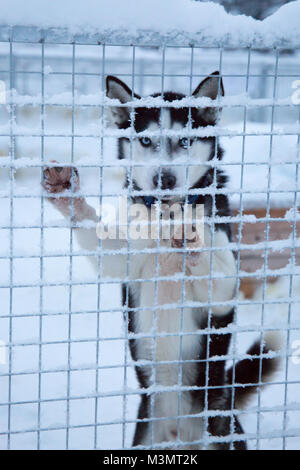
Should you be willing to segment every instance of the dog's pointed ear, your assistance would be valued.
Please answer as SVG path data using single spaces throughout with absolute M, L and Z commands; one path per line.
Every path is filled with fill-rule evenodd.
M 106 94 L 108 98 L 115 99 L 119 100 L 121 104 L 129 103 L 134 99 L 132 98 L 141 99 L 137 94 L 133 94 L 129 87 L 123 82 L 116 77 L 112 76 L 107 76 L 106 81 Z M 110 119 L 111 123 L 119 128 L 125 128 L 129 127 L 130 123 L 130 106 L 111 106 L 110 109 Z
M 216 71 L 203 80 L 198 86 L 193 93 L 193 96 L 197 98 L 203 97 L 207 97 L 213 99 L 211 100 L 216 100 L 219 96 L 222 97 L 225 95 L 223 81 L 218 71 Z M 217 118 L 221 115 L 222 108 L 214 107 L 208 107 L 206 108 L 200 108 L 199 113 L 202 119 L 208 124 L 212 125 L 216 124 Z

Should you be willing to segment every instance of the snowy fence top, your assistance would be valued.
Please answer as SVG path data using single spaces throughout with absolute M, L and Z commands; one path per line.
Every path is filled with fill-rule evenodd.
M 300 0 L 286 4 L 273 15 L 262 21 L 242 15 L 233 16 L 227 13 L 221 5 L 210 2 L 205 3 L 189 0 L 120 0 L 85 0 L 85 2 L 75 2 L 71 0 L 51 0 L 51 2 L 43 0 L 2 0 L 0 16 L 0 40 L 5 41 L 12 40 L 30 42 L 37 42 L 42 39 L 48 42 L 95 44 L 116 44 L 155 45 L 194 46 L 267 47 L 300 47 L 300 30 L 299 26 L 300 10 Z

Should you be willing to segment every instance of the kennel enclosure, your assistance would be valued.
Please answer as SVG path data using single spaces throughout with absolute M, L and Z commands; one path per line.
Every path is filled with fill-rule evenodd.
M 202 37 L 146 32 L 133 36 L 119 33 L 71 34 L 63 28 L 8 27 L 0 26 L 0 79 L 5 86 L 5 96 L 0 105 L 0 177 L 1 183 L 0 274 L 0 339 L 6 357 L 0 364 L 0 448 L 61 448 L 130 449 L 136 418 L 137 397 L 143 392 L 137 388 L 123 317 L 127 307 L 121 307 L 119 290 L 122 280 L 113 281 L 101 278 L 90 271 L 86 253 L 77 246 L 70 223 L 53 210 L 41 188 L 42 172 L 53 158 L 61 164 L 77 167 L 81 176 L 81 192 L 94 207 L 125 193 L 121 180 L 130 165 L 116 158 L 116 132 L 104 126 L 105 110 L 112 105 L 105 96 L 105 76 L 116 75 L 142 97 L 157 91 L 174 90 L 190 95 L 200 81 L 215 70 L 219 70 L 224 82 L 226 94 L 221 103 L 223 110 L 221 121 L 215 130 L 204 131 L 218 136 L 225 150 L 224 160 L 213 164 L 229 173 L 230 182 L 227 190 L 232 208 L 233 241 L 231 245 L 236 254 L 236 294 L 232 303 L 236 309 L 235 322 L 232 326 L 233 343 L 228 365 L 244 357 L 249 342 L 268 331 L 279 332 L 284 336 L 283 348 L 273 353 L 281 358 L 281 369 L 266 387 L 259 382 L 257 395 L 245 410 L 230 410 L 241 417 L 250 449 L 300 449 L 300 381 L 298 357 L 299 342 L 299 220 L 298 209 L 300 132 L 299 127 L 299 102 L 293 101 L 293 83 L 299 79 L 300 43 L 259 38 L 244 44 L 224 38 L 216 44 Z M 175 450 L 185 443 L 174 442 Z M 210 415 L 207 408 L 202 416 Z

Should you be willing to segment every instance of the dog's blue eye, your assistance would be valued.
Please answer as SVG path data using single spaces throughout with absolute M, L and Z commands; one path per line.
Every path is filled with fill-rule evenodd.
M 190 139 L 190 143 L 188 139 L 189 138 L 181 138 L 179 141 L 179 145 L 184 148 L 186 148 L 184 149 L 188 148 L 189 145 L 192 145 L 192 139 Z
M 152 142 L 150 138 L 146 137 L 142 137 L 140 140 L 141 144 L 145 147 L 149 147 L 150 146 Z

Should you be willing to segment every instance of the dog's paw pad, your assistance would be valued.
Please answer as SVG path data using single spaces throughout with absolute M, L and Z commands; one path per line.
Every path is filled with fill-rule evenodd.
M 66 190 L 71 190 L 74 192 L 78 191 L 80 182 L 79 177 L 78 170 L 73 167 L 46 167 L 43 172 L 43 188 L 49 193 L 53 194 L 60 193 Z

